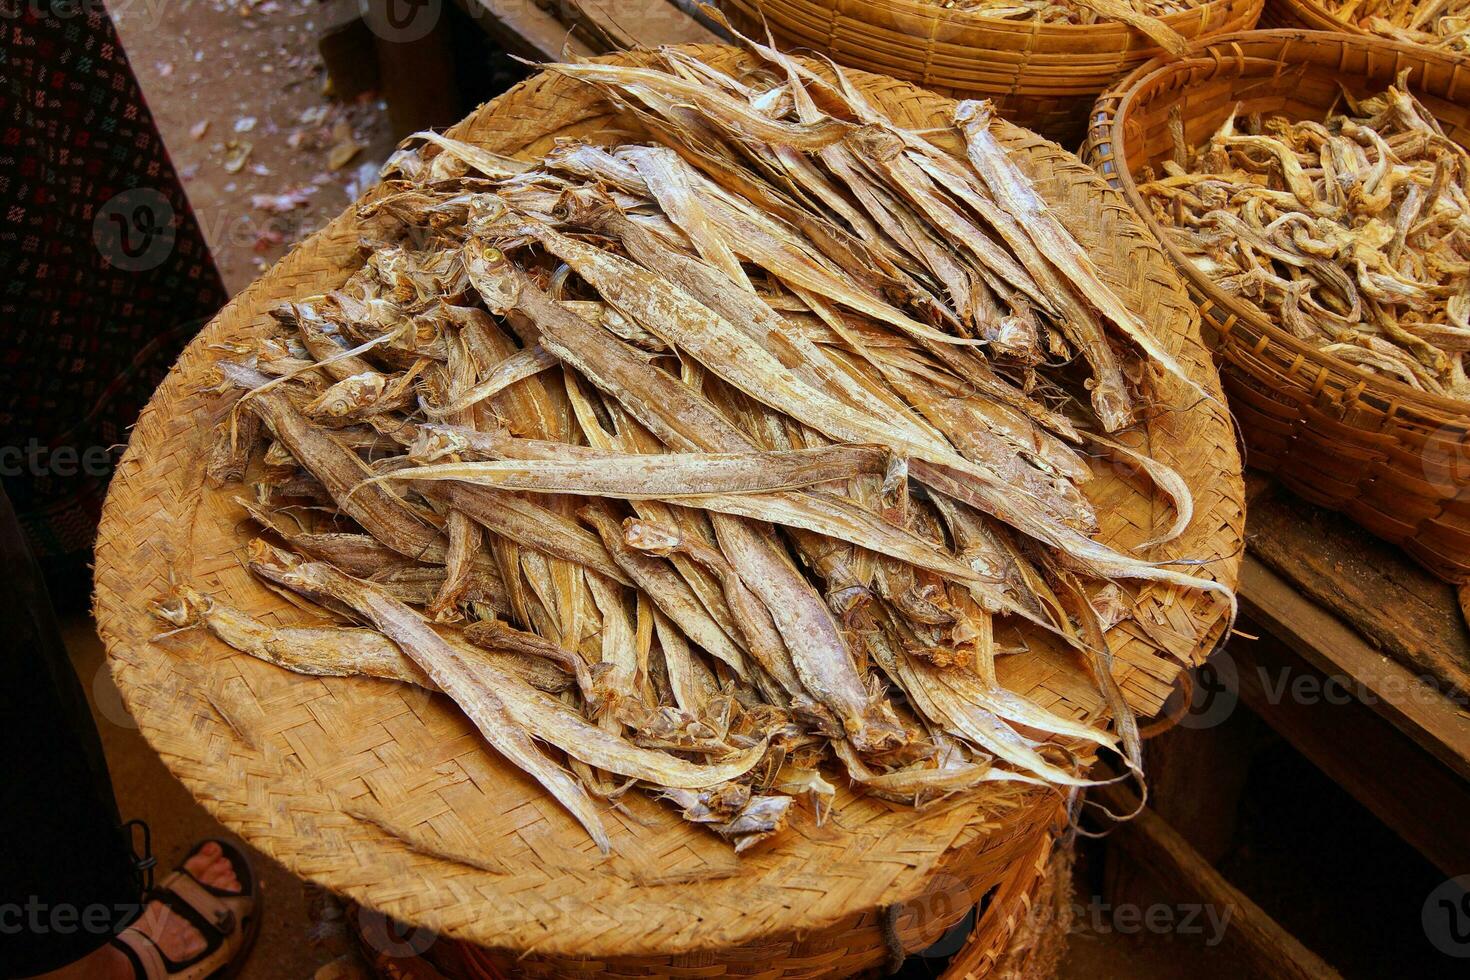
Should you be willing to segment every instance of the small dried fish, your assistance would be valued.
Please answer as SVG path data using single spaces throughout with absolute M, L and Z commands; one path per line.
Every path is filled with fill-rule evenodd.
M 1470 248 L 1464 231 L 1470 223 L 1470 154 L 1446 137 L 1432 115 L 1409 93 L 1407 69 L 1393 87 L 1320 121 L 1268 119 L 1241 133 L 1233 113 L 1201 149 L 1182 149 L 1183 163 L 1169 162 L 1165 177 L 1141 182 L 1140 192 L 1181 252 L 1229 293 L 1253 304 L 1296 336 L 1345 361 L 1426 392 L 1470 400 L 1463 361 L 1470 324 Z
M 365 676 L 400 681 L 438 692 L 436 683 L 394 643 L 377 630 L 336 626 L 302 626 L 272 627 L 242 611 L 185 586 L 175 585 L 169 594 L 149 607 L 155 615 L 181 629 L 202 625 L 227 645 L 276 666 L 312 676 Z M 516 673 L 532 686 L 549 693 L 560 693 L 572 683 L 569 673 L 523 656 L 480 650 L 443 632 L 439 634 L 472 662 L 485 661 L 499 669 Z
M 212 438 L 210 479 L 246 486 L 238 500 L 271 541 L 251 546 L 249 569 L 341 625 L 272 627 L 182 585 L 159 599 L 154 611 L 180 629 L 201 626 L 238 650 L 301 673 L 390 677 L 446 693 L 504 757 L 536 778 L 607 849 L 597 805 L 639 785 L 744 852 L 784 832 L 796 806 L 810 806 L 819 824 L 832 806 L 834 762 L 858 790 L 917 807 L 997 781 L 1077 787 L 1096 748 L 1119 745 L 1136 766 L 1137 727 L 1110 673 L 1109 629 L 1128 617 L 1133 599 L 1114 579 L 1146 579 L 1234 598 L 1222 585 L 1103 545 L 1083 448 L 1089 439 L 1148 476 L 1176 509 L 1164 541 L 1184 532 L 1193 506 L 1184 480 L 1145 451 L 1102 435 L 1135 421 L 1139 406 L 1199 394 L 1193 383 L 1149 386 L 1150 372 L 1183 373 L 1052 213 L 991 131 L 989 106 L 966 104 L 953 121 L 969 157 L 955 157 L 870 105 L 838 68 L 827 80 L 772 48 L 747 42 L 774 70 L 735 78 L 687 50 L 660 51 L 647 67 L 576 63 L 550 69 L 596 86 L 620 112 L 617 144 L 564 140 L 537 159 L 511 159 L 453 137 L 417 133 L 389 163 L 385 190 L 363 206 L 363 263 L 338 290 L 279 306 L 258 339 L 219 350 L 221 391 L 239 399 Z M 1447 163 L 1407 184 L 1385 160 L 1411 150 L 1345 128 L 1331 159 L 1363 176 L 1332 202 L 1412 200 L 1371 239 L 1388 260 L 1330 281 L 1366 310 L 1434 295 L 1429 266 L 1395 266 L 1445 214 L 1460 171 Z M 998 656 L 1022 657 L 1037 628 L 1077 649 L 1113 719 L 1107 729 L 1052 712 L 1001 685 Z M 1318 222 L 1273 226 L 1276 196 L 1254 206 L 1248 249 L 1295 262 L 1285 274 L 1239 281 L 1239 291 L 1290 290 L 1334 245 Z M 1424 345 L 1362 348 L 1378 360 L 1443 342 L 1470 350 L 1470 291 L 1452 301 L 1453 323 L 1398 317 L 1393 330 Z M 1270 167 L 1252 133 L 1230 132 L 1215 150 Z M 1172 192 L 1221 211 L 1213 188 L 1170 185 Z M 1108 0 L 1109 14 L 1135 24 L 1145 9 Z

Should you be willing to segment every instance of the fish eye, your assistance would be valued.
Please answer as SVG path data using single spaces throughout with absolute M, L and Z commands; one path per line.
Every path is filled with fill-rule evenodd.
M 505 257 L 503 252 L 498 248 L 494 246 L 486 246 L 481 252 L 481 257 L 486 261 L 492 264 L 497 264 L 503 261 Z

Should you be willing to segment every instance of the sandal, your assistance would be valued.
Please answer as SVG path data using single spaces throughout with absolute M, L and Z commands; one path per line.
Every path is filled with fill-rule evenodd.
M 159 901 L 194 926 L 207 944 L 201 953 L 184 961 L 175 961 L 166 956 L 154 940 L 132 925 L 110 941 L 130 959 L 137 980 L 223 980 L 238 973 L 258 932 L 262 897 L 254 872 L 242 851 L 230 843 L 216 838 L 200 841 L 160 885 L 145 892 L 144 903 Z M 240 892 L 223 891 L 199 881 L 183 865 L 210 842 L 216 843 L 232 866 L 240 885 Z

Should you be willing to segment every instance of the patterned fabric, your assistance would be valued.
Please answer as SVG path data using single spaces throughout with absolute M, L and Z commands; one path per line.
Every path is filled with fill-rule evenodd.
M 183 346 L 228 297 L 112 25 L 98 0 L 51 4 L 22 0 L 0 0 L 0 206 L 5 214 L 0 227 L 0 475 L 35 552 L 49 570 L 80 566 L 89 551 L 108 478 L 132 422 Z

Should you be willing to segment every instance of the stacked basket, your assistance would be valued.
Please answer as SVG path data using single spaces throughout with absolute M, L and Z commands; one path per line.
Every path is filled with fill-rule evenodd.
M 1038 18 L 1006 19 L 953 9 L 925 0 L 723 0 L 723 7 L 739 25 L 763 35 L 762 18 L 782 47 L 809 48 L 842 64 L 911 81 L 950 97 L 992 98 L 1002 116 L 1071 148 L 1084 136 L 1087 112 L 1093 99 L 1122 74 L 1162 52 L 1153 41 L 1126 25 L 1109 19 L 1086 25 L 1044 23 Z M 1204 0 L 1191 9 L 1159 18 L 1186 40 L 1253 28 L 1261 13 L 1263 0 Z
M 1458 144 L 1470 145 L 1470 65 L 1426 50 L 1365 35 L 1276 30 L 1234 35 L 1195 45 L 1186 58 L 1168 63 L 1156 61 L 1140 67 L 1097 102 L 1085 156 L 1143 214 L 1185 277 L 1204 317 L 1207 339 L 1215 345 L 1231 406 L 1245 434 L 1250 465 L 1272 473 L 1304 498 L 1346 513 L 1369 530 L 1401 546 L 1432 571 L 1452 582 L 1470 581 L 1470 403 L 1427 394 L 1327 355 L 1276 326 L 1255 306 L 1223 292 L 1172 246 L 1141 198 L 1134 178 L 1145 165 L 1156 165 L 1174 151 L 1168 123 L 1171 107 L 1179 105 L 1188 145 L 1202 144 L 1238 104 L 1242 117 L 1254 113 L 1321 120 L 1339 98 L 1342 86 L 1358 97 L 1382 91 L 1409 69 L 1410 87 Z
M 1071 915 L 1073 836 L 1044 835 L 1025 859 L 1016 861 L 978 908 L 974 928 L 952 941 L 949 934 L 921 954 L 943 980 L 969 980 L 990 976 L 1012 980 L 1038 980 L 1053 977 L 1066 947 Z M 580 960 L 522 961 L 502 951 L 416 932 L 408 942 L 389 938 L 393 927 L 379 917 L 354 908 L 344 917 L 357 953 L 373 975 L 388 980 L 503 980 L 509 976 L 570 978 L 606 976 L 603 964 Z M 928 896 L 929 911 L 964 914 L 965 908 L 955 906 L 955 895 L 941 893 Z M 901 909 L 890 933 L 903 948 L 908 948 Z M 690 974 L 708 978 L 730 974 L 713 966 L 692 966 Z M 670 976 L 668 963 L 654 962 L 650 976 Z M 619 976 L 640 976 L 622 962 Z
M 1269 0 L 1261 17 L 1261 26 L 1267 28 L 1296 28 L 1340 32 L 1355 35 L 1373 34 L 1351 18 L 1343 18 L 1331 9 L 1342 5 L 1318 0 Z M 1386 10 L 1390 16 L 1386 18 L 1398 28 L 1407 25 L 1418 9 L 1434 0 L 1410 0 L 1410 2 L 1396 4 Z

